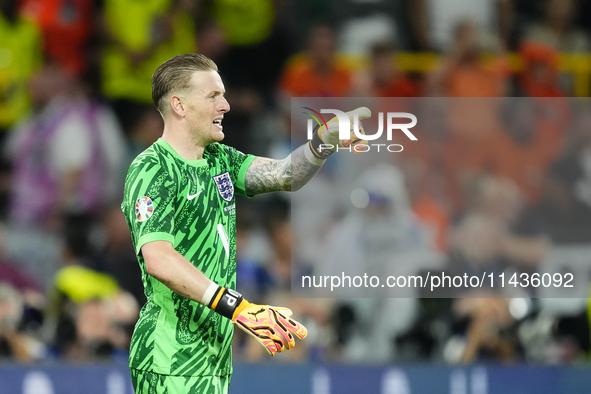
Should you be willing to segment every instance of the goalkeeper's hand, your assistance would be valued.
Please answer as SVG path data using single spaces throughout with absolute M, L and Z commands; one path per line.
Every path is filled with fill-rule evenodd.
M 301 324 L 290 318 L 292 311 L 287 308 L 254 304 L 247 301 L 236 291 L 219 286 L 208 305 L 213 310 L 231 319 L 234 324 L 253 337 L 262 344 L 271 356 L 286 349 L 292 349 L 295 345 L 294 333 L 299 339 L 304 339 L 307 335 L 307 329 Z
M 290 318 L 292 311 L 287 308 L 253 304 L 245 300 L 243 300 L 236 310 L 232 322 L 244 331 L 254 337 L 258 342 L 262 344 L 271 356 L 286 349 L 290 351 L 295 345 L 294 333 L 299 339 L 304 339 L 307 335 L 307 329 L 301 324 Z
M 366 107 L 361 107 L 345 113 L 349 119 L 349 138 L 341 140 L 339 137 L 339 120 L 336 116 L 323 125 L 317 128 L 309 145 L 316 158 L 325 159 L 339 148 L 352 148 L 354 153 L 361 153 L 362 149 L 355 149 L 356 146 L 367 145 L 367 141 L 360 138 L 354 132 L 356 118 L 357 116 L 358 130 L 361 135 L 365 134 L 363 127 L 360 121 L 371 117 L 371 111 Z

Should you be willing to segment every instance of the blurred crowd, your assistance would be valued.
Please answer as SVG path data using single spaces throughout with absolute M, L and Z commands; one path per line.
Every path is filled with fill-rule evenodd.
M 78 362 L 100 359 L 125 360 L 133 327 L 145 299 L 139 269 L 120 206 L 125 172 L 135 156 L 159 138 L 164 123 L 151 103 L 151 75 L 159 64 L 179 53 L 200 52 L 218 63 L 232 110 L 224 117 L 225 143 L 249 153 L 283 159 L 290 151 L 290 97 L 521 97 L 501 103 L 503 125 L 492 127 L 485 113 L 458 98 L 467 121 L 461 124 L 438 121 L 455 109 L 433 100 L 421 108 L 427 121 L 418 127 L 422 143 L 409 146 L 382 170 L 398 192 L 369 199 L 374 218 L 396 217 L 395 222 L 376 221 L 366 229 L 392 235 L 381 243 L 369 234 L 366 239 L 391 257 L 410 248 L 429 249 L 442 255 L 452 271 L 463 272 L 492 267 L 533 273 L 555 245 L 591 244 L 591 101 L 564 99 L 590 89 L 591 79 L 573 75 L 573 70 L 585 69 L 591 49 L 591 2 L 584 0 L 140 0 L 0 0 L 0 358 L 22 361 L 60 359 Z M 294 361 L 394 362 L 404 361 L 569 363 L 586 358 L 591 342 L 586 306 L 570 307 L 567 299 L 561 313 L 546 313 L 534 292 L 511 297 L 489 292 L 450 299 L 418 299 L 305 300 L 291 298 L 292 233 L 289 196 L 279 195 L 237 201 L 238 288 L 250 301 L 289 306 L 309 329 L 310 337 L 279 360 Z M 266 360 L 262 347 L 236 333 L 235 358 L 246 363 Z M 317 201 L 336 184 L 334 167 L 327 166 L 304 190 Z M 327 233 L 348 221 L 330 207 L 321 213 L 329 219 L 316 226 Z

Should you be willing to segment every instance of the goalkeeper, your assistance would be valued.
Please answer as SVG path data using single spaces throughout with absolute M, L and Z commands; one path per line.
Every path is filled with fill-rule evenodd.
M 338 123 L 333 120 L 316 131 L 317 135 L 310 143 L 296 149 L 285 160 L 276 160 L 244 154 L 219 142 L 224 138 L 222 119 L 231 108 L 224 97 L 225 89 L 214 62 L 202 55 L 188 54 L 174 57 L 161 65 L 152 76 L 152 99 L 165 121 L 162 137 L 133 161 L 127 174 L 122 209 L 126 218 L 141 269 L 147 302 L 142 309 L 132 337 L 129 363 L 135 393 L 227 393 L 232 372 L 231 347 L 234 324 L 245 331 L 265 347 L 271 356 L 295 346 L 295 336 L 303 340 L 307 334 L 306 328 L 291 318 L 290 309 L 249 303 L 236 289 L 235 194 L 253 196 L 261 193 L 299 189 L 317 173 L 330 151 L 317 154 L 319 145 L 343 146 L 338 134 Z M 365 143 L 357 138 L 345 141 L 345 145 Z M 364 107 L 359 113 L 359 119 L 370 115 Z

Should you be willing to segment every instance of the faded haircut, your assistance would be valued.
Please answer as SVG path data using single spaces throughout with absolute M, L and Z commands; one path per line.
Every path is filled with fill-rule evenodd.
M 218 68 L 214 61 L 203 55 L 199 54 L 182 54 L 169 59 L 157 68 L 152 77 L 152 100 L 157 109 L 163 114 L 166 107 L 164 100 L 166 96 L 172 92 L 188 89 L 190 86 L 191 75 L 196 71 L 218 71 Z

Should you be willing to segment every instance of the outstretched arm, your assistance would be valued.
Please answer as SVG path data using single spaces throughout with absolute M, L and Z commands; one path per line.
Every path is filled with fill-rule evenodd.
M 357 144 L 367 144 L 367 141 L 362 140 L 353 133 L 354 123 L 371 116 L 371 111 L 365 106 L 342 114 L 345 124 L 349 124 L 350 140 L 339 140 L 339 121 L 338 116 L 329 121 L 327 127 L 323 126 L 316 129 L 314 138 L 309 142 L 299 147 L 283 160 L 277 160 L 260 157 L 255 159 L 250 165 L 247 171 L 245 182 L 246 191 L 249 196 L 276 191 L 296 191 L 302 188 L 320 169 L 328 156 L 339 147 L 352 147 Z M 357 130 L 364 135 L 360 122 Z
M 250 165 L 247 171 L 245 182 L 246 190 L 247 194 L 251 196 L 258 194 L 276 191 L 294 191 L 298 190 L 308 182 L 319 170 L 324 162 L 324 160 L 316 159 L 309 160 L 306 156 L 306 150 L 310 150 L 307 143 L 294 150 L 286 159 L 278 160 L 261 157 L 255 159 Z

